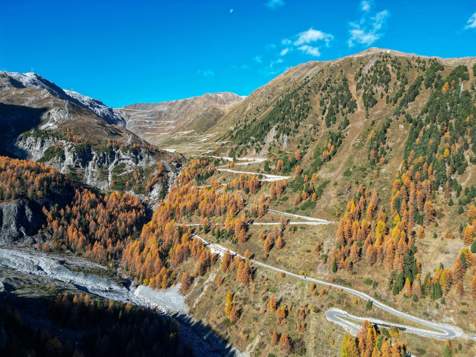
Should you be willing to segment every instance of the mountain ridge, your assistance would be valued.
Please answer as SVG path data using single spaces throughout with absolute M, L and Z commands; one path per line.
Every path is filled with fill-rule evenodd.
M 193 132 L 199 134 L 207 130 L 218 122 L 222 116 L 226 114 L 230 108 L 244 100 L 243 97 L 231 92 L 222 92 L 218 93 L 207 93 L 203 95 L 184 99 L 155 103 L 133 104 L 120 109 L 116 109 L 126 120 L 127 124 L 127 128 L 154 144 L 160 144 L 171 137 L 172 134 L 179 135 L 181 131 L 186 132 Z
M 246 107 L 251 108 L 256 108 L 261 105 L 271 107 L 271 102 L 288 93 L 296 89 L 297 86 L 309 85 L 304 82 L 309 81 L 320 82 L 320 76 L 328 76 L 329 79 L 334 75 L 332 71 L 343 73 L 349 82 L 355 81 L 355 71 L 352 67 L 362 65 L 360 70 L 363 71 L 359 76 L 360 81 L 364 81 L 368 71 L 378 62 L 381 70 L 389 71 L 381 66 L 382 60 L 401 62 L 395 64 L 401 66 L 412 66 L 411 61 L 419 62 L 422 61 L 428 64 L 437 62 L 445 64 L 448 68 L 463 65 L 469 67 L 469 72 L 473 71 L 472 65 L 476 64 L 476 58 L 471 57 L 456 59 L 442 59 L 435 57 L 426 57 L 398 52 L 384 49 L 370 49 L 354 55 L 344 57 L 334 61 L 314 61 L 304 63 L 290 69 L 284 73 L 278 76 L 265 85 L 259 88 L 244 100 L 241 106 L 237 106 L 226 116 L 222 119 L 222 126 L 228 127 L 234 125 L 242 125 L 245 115 Z M 358 90 L 354 82 L 353 94 L 355 95 Z M 396 82 L 395 77 L 389 77 L 391 81 Z M 400 70 L 399 75 L 405 75 Z M 357 98 L 359 103 L 363 98 Z M 388 75 L 394 76 L 396 72 Z M 235 112 L 236 119 L 232 117 Z M 359 96 L 364 95 L 361 92 Z M 339 74 L 335 73 L 335 77 Z M 315 97 L 319 97 L 318 93 Z
M 240 95 L 236 93 L 229 91 L 221 91 L 217 92 L 206 92 L 202 94 L 177 99 L 163 100 L 143 102 L 139 102 L 132 104 L 128 104 L 123 106 L 112 108 L 119 111 L 126 108 L 137 106 L 154 106 L 162 104 L 182 102 L 187 101 L 191 101 L 196 99 L 205 98 L 219 98 L 225 96 L 245 99 L 247 96 Z
M 25 72 L 27 73 L 16 72 L 0 71 L 0 76 L 7 76 L 17 81 L 26 88 L 33 87 L 43 89 L 60 98 L 66 100 L 70 100 L 83 107 L 90 110 L 110 124 L 113 124 L 121 126 L 125 126 L 124 119 L 119 116 L 110 108 L 100 101 L 96 99 L 86 96 L 78 92 L 61 88 L 54 83 L 46 79 L 40 75 L 34 72 Z
M 88 184 L 104 190 L 114 189 L 132 191 L 154 201 L 164 195 L 176 174 L 180 165 L 181 157 L 158 149 L 127 129 L 125 121 L 120 114 L 115 112 L 100 101 L 69 90 L 64 90 L 52 82 L 34 73 L 0 72 L 0 137 L 0 153 L 50 164 L 62 172 Z M 159 162 L 165 168 L 161 170 L 163 177 L 154 179 L 156 186 L 147 188 L 147 178 L 154 177 Z
M 76 125 L 62 134 L 51 128 L 24 135 L 46 164 L 0 158 L 0 193 L 4 200 L 15 200 L 0 207 L 8 222 L 18 221 L 18 229 L 2 233 L 11 241 L 24 240 L 22 230 L 31 223 L 22 218 L 33 211 L 42 217 L 44 224 L 34 222 L 42 249 L 77 254 L 117 269 L 136 283 L 147 285 L 151 292 L 180 284 L 180 289 L 194 319 L 200 320 L 245 354 L 269 356 L 335 355 L 341 338 L 343 354 L 359 355 L 351 344 L 367 347 L 377 355 L 406 355 L 406 351 L 435 356 L 446 350 L 456 356 L 474 355 L 476 270 L 476 59 L 440 61 L 435 58 L 414 57 L 373 49 L 364 54 L 331 62 L 309 62 L 291 69 L 223 111 L 215 108 L 205 97 L 164 107 L 160 133 L 172 152 L 176 143 L 189 150 L 187 164 L 182 168 L 148 152 L 144 130 L 129 137 L 143 136 L 136 142 L 80 144 L 90 138 L 77 134 L 100 122 L 105 130 L 130 131 L 90 117 L 82 120 L 85 110 L 67 104 Z M 0 104 L 0 114 L 14 112 L 13 120 L 29 114 L 43 120 L 49 111 L 64 109 L 64 103 L 41 91 L 0 87 L 0 97 L 11 98 L 13 104 Z M 74 181 L 47 165 L 84 170 L 75 176 L 97 183 L 101 172 L 107 195 L 80 185 L 63 209 L 50 203 L 40 211 L 29 205 L 51 195 L 51 187 L 67 196 Z M 151 216 L 136 193 L 162 198 Z M 357 339 L 343 337 L 343 333 L 359 334 Z M 134 191 L 136 195 L 111 191 Z M 44 153 L 36 145 L 49 148 Z

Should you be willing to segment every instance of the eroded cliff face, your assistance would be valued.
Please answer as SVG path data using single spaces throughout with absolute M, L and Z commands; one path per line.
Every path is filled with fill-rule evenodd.
M 146 148 L 137 146 L 124 146 L 108 145 L 97 147 L 86 144 L 73 143 L 58 137 L 45 135 L 38 135 L 28 132 L 19 136 L 15 144 L 16 148 L 23 158 L 46 163 L 56 168 L 62 173 L 70 176 L 77 180 L 104 191 L 115 190 L 128 191 L 139 195 L 148 202 L 153 205 L 160 201 L 169 190 L 180 170 L 181 164 L 180 158 L 163 160 L 157 157 L 157 153 L 151 151 Z M 159 162 L 163 168 L 160 177 L 156 177 Z M 154 183 L 150 183 L 150 177 L 154 177 Z
M 0 202 L 0 244 L 6 244 L 13 243 L 36 234 L 44 222 L 43 216 L 41 213 L 41 208 L 35 203 L 26 199 L 19 199 Z
M 120 114 L 96 99 L 62 89 L 53 83 L 33 73 L 0 72 L 0 155 L 4 155 L 46 163 L 56 168 L 76 181 L 84 183 L 104 191 L 118 190 L 132 192 L 152 204 L 157 203 L 168 191 L 181 166 L 182 157 L 171 154 L 151 145 L 125 128 L 125 120 Z

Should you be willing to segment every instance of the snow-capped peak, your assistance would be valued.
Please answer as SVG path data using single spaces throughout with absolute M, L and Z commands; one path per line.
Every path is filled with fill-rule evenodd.
M 32 72 L 23 73 L 15 72 L 6 72 L 7 75 L 13 78 L 18 81 L 23 85 L 26 87 L 36 86 L 40 86 L 39 76 L 36 73 Z
M 62 89 L 53 83 L 43 78 L 37 74 L 33 72 L 22 73 L 16 72 L 5 72 L 8 76 L 21 83 L 24 87 L 31 88 L 31 87 L 44 89 L 53 94 L 64 99 L 66 95 Z
M 98 100 L 81 94 L 77 92 L 69 90 L 64 90 L 55 84 L 43 78 L 39 75 L 33 72 L 22 73 L 16 72 L 2 72 L 18 82 L 23 86 L 27 88 L 37 88 L 42 89 L 63 100 L 71 102 L 93 112 L 108 123 L 125 127 L 126 123 L 123 117 L 118 113 Z
M 110 124 L 125 126 L 125 121 L 123 117 L 118 113 L 100 101 L 71 90 L 65 90 L 66 94 L 80 103 L 85 107 L 89 109 L 105 120 Z

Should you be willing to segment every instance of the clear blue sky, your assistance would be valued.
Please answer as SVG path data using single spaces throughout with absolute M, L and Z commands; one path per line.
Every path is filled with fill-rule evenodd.
M 0 70 L 17 71 L 34 71 L 62 86 L 102 100 L 110 106 L 175 99 L 218 91 L 233 91 L 243 95 L 247 95 L 289 67 L 310 60 L 326 60 L 361 51 L 369 47 L 383 47 L 409 52 L 446 57 L 476 56 L 476 1 L 408 0 L 329 1 L 325 0 L 128 0 L 2 0 L 0 15 Z

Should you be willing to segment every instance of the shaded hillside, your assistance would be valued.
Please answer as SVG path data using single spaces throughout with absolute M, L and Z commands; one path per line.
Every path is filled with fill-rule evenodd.
M 162 151 L 149 144 L 125 128 L 125 120 L 110 108 L 98 101 L 75 92 L 63 90 L 53 83 L 33 73 L 0 72 L 0 105 L 1 153 L 47 163 L 55 167 L 74 178 L 102 189 L 130 190 L 147 196 L 156 201 L 168 188 L 180 165 L 181 158 Z M 157 163 L 169 173 L 168 177 L 158 186 L 146 189 L 143 178 L 147 178 L 157 173 Z
M 169 318 L 149 310 L 131 305 L 101 299 L 85 293 L 62 293 L 54 297 L 21 297 L 5 292 L 0 292 L 0 331 L 2 338 L 0 342 L 0 354 L 11 356 L 101 356 L 143 356 L 150 355 L 191 356 L 192 352 L 180 334 L 178 324 Z

